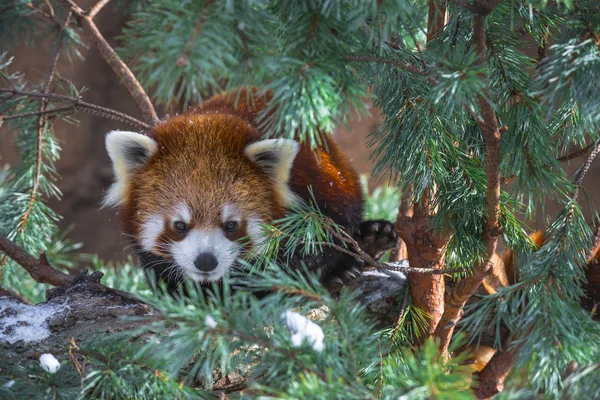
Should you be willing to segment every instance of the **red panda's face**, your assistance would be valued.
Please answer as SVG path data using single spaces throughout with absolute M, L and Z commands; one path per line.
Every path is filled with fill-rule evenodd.
M 226 275 L 245 248 L 261 245 L 263 225 L 283 216 L 285 205 L 294 199 L 287 184 L 291 167 L 298 150 L 298 144 L 290 140 L 252 140 L 256 136 L 245 122 L 226 115 L 189 115 L 171 119 L 155 128 L 151 137 L 131 132 L 113 131 L 107 137 L 107 148 L 113 162 L 116 180 L 105 198 L 105 205 L 122 205 L 124 231 L 133 236 L 139 248 L 171 263 L 170 272 L 177 276 L 189 277 L 196 281 L 216 281 Z

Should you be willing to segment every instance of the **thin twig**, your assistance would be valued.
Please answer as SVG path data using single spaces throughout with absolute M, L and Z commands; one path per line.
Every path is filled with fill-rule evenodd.
M 572 152 L 564 156 L 555 159 L 560 162 L 566 162 L 571 160 L 582 156 L 588 153 L 597 143 L 592 143 L 587 146 L 581 149 Z M 512 176 L 504 177 L 500 178 L 501 185 L 508 184 L 516 179 L 516 175 L 510 175 Z
M 592 163 L 596 157 L 600 152 L 600 140 L 596 142 L 594 150 L 592 151 L 579 171 L 576 177 L 574 182 L 577 187 L 576 192 L 574 195 L 574 199 L 576 199 L 579 192 L 579 188 L 583 181 L 590 168 Z
M 566 162 L 584 155 L 589 152 L 589 150 L 593 148 L 596 144 L 597 143 L 592 143 L 587 146 L 579 150 L 573 152 L 561 157 L 557 158 L 557 161 L 562 162 Z
M 397 60 L 386 58 L 374 56 L 366 56 L 356 55 L 354 56 L 349 56 L 346 58 L 348 61 L 359 62 L 372 62 L 382 64 L 386 64 L 393 65 L 406 70 L 420 76 L 428 77 L 428 73 L 425 69 L 422 69 L 417 66 L 413 64 Z M 432 80 L 432 84 L 437 84 L 437 80 L 433 77 L 429 77 L 428 80 Z
M 121 59 L 102 35 L 97 26 L 86 12 L 71 0 L 63 0 L 71 6 L 71 8 L 80 21 L 83 26 L 88 32 L 101 55 L 120 79 L 136 103 L 143 117 L 148 124 L 152 126 L 158 125 L 160 121 L 152 103 L 142 86 L 127 65 Z
M 46 5 L 48 9 L 50 16 L 54 18 L 55 16 L 54 8 L 49 0 L 44 0 L 44 2 Z
M 37 259 L 26 252 L 6 237 L 0 234 L 0 251 L 4 252 L 9 257 L 26 270 L 37 282 L 50 284 L 56 286 L 62 285 L 64 286 L 69 284 L 72 278 L 68 275 L 53 268 L 48 262 L 46 256 L 42 253 L 38 259 Z
M 88 17 L 91 19 L 92 19 L 101 11 L 104 6 L 110 2 L 110 0 L 99 0 L 97 4 L 92 7 L 88 13 Z
M 369 265 L 375 268 L 379 269 L 399 272 L 412 273 L 429 274 L 433 275 L 465 272 L 461 269 L 447 269 L 425 268 L 417 268 L 404 266 L 402 262 L 381 262 L 375 259 L 363 250 L 355 239 L 351 235 L 344 231 L 331 229 L 326 228 L 330 234 L 339 240 L 350 245 L 354 248 L 355 252 L 350 251 L 343 247 L 333 243 L 325 242 L 319 244 L 327 245 L 347 254 L 351 255 L 364 261 Z
M 75 109 L 102 117 L 122 122 L 141 130 L 147 131 L 153 128 L 149 125 L 135 118 L 121 112 L 93 104 L 82 101 L 79 97 L 68 96 L 52 93 L 45 94 L 40 92 L 22 91 L 15 88 L 0 88 L 0 93 L 6 93 L 10 94 L 10 97 L 17 96 L 22 96 L 38 100 L 44 99 L 48 99 L 53 102 L 62 103 L 73 103 L 69 106 Z
M 69 111 L 75 111 L 76 106 L 65 106 L 61 107 L 40 111 L 41 110 L 29 112 L 17 114 L 7 115 L 0 115 L 0 120 L 6 121 L 14 119 L 23 118 L 33 116 L 53 114 L 57 114 Z
M 47 13 L 40 9 L 35 7 L 32 3 L 27 3 L 27 7 L 35 11 L 36 12 L 35 16 L 42 17 L 47 20 L 51 22 L 58 27 L 62 27 L 62 24 L 54 18 L 54 16 Z
M 36 159 L 35 173 L 33 183 L 27 208 L 20 220 L 18 231 L 22 233 L 25 228 L 35 202 L 39 186 L 41 175 L 41 168 L 43 161 L 43 155 L 44 133 L 46 122 L 46 118 L 45 111 L 48 104 L 48 100 L 44 98 L 40 103 L 39 114 L 37 126 L 37 136 Z M 68 11 L 64 22 L 58 36 L 57 41 L 52 59 L 49 73 L 43 88 L 43 95 L 49 94 L 51 88 L 52 82 L 56 73 L 57 65 L 64 36 L 72 14 L 72 12 Z

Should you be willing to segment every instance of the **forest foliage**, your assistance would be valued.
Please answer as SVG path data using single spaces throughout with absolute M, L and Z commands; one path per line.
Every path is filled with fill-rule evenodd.
M 107 265 L 95 256 L 77 254 L 80 246 L 57 228 L 58 215 L 46 204 L 61 195 L 55 165 L 61 150 L 52 130 L 55 118 L 64 118 L 77 130 L 76 112 L 87 112 L 143 127 L 152 125 L 152 116 L 136 122 L 116 112 L 85 103 L 85 88 L 54 75 L 58 55 L 85 64 L 81 54 L 93 15 L 103 7 L 84 13 L 70 1 L 9 1 L 0 5 L 0 35 L 4 52 L 0 58 L 0 111 L 3 135 L 13 135 L 21 163 L 0 169 L 0 233 L 33 255 L 44 253 L 52 266 L 69 273 L 84 263 L 105 272 L 104 284 L 136 294 L 162 315 L 141 331 L 66 345 L 71 354 L 57 373 L 44 372 L 37 363 L 25 362 L 19 370 L 0 369 L 0 398 L 19 398 L 44 393 L 46 398 L 151 398 L 214 398 L 213 385 L 228 374 L 245 375 L 247 396 L 269 398 L 404 398 L 476 398 L 463 345 L 478 342 L 488 326 L 496 327 L 495 348 L 516 351 L 515 367 L 500 398 L 577 398 L 600 395 L 600 326 L 580 304 L 585 282 L 585 269 L 595 237 L 581 206 L 582 183 L 593 157 L 572 177 L 566 173 L 560 158 L 581 147 L 597 153 L 600 136 L 600 6 L 597 1 L 487 0 L 436 2 L 447 9 L 448 21 L 428 40 L 431 0 L 190 1 L 161 0 L 111 4 L 112 12 L 129 13 L 116 52 L 131 68 L 155 105 L 181 111 L 219 91 L 253 85 L 273 92 L 272 116 L 263 123 L 268 136 L 298 136 L 314 147 L 352 116 L 367 114 L 369 97 L 385 120 L 371 135 L 375 175 L 389 179 L 392 187 L 376 189 L 366 200 L 368 217 L 396 219 L 400 198 L 420 207 L 431 233 L 445 238 L 443 266 L 450 269 L 447 280 L 459 283 L 445 287 L 462 295 L 472 289 L 470 282 L 486 272 L 499 238 L 515 252 L 520 274 L 519 281 L 471 304 L 455 332 L 437 329 L 438 339 L 419 340 L 434 322 L 410 302 L 402 310 L 397 329 L 380 330 L 346 289 L 335 299 L 312 277 L 286 274 L 274 261 L 274 250 L 258 258 L 264 269 L 248 264 L 256 280 L 234 275 L 220 294 L 206 294 L 190 289 L 188 298 L 175 298 L 152 291 L 131 260 L 120 266 Z M 313 206 L 295 209 L 276 227 L 309 251 L 319 251 L 316 242 L 331 241 L 334 230 Z M 19 74 L 10 67 L 14 46 L 37 45 L 47 36 L 52 37 L 50 75 L 44 80 Z M 48 285 L 37 283 L 15 261 L 0 255 L 0 286 L 34 303 L 43 300 Z M 321 351 L 306 336 L 301 343 L 293 342 L 285 316 L 290 309 L 302 315 L 313 309 L 327 310 L 316 322 L 325 337 Z M 549 222 L 544 245 L 537 249 L 528 237 L 530 220 L 540 212 Z M 558 215 L 545 215 L 545 201 L 558 201 L 564 208 Z M 461 316 L 464 304 L 446 308 L 442 322 Z M 281 287 L 266 298 L 257 299 L 252 292 Z M 147 332 L 154 333 L 147 341 L 128 339 Z M 569 376 L 564 373 L 574 361 L 579 367 Z M 276 250 L 278 234 L 265 248 Z M 398 293 L 398 304 L 409 295 Z M 511 333 L 503 338 L 501 326 Z

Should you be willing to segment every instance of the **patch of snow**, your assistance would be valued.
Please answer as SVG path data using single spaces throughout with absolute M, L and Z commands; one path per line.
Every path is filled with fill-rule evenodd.
M 4 388 L 8 388 L 8 389 L 12 387 L 13 385 L 14 387 L 15 381 L 16 380 L 11 380 L 7 382 L 3 385 Z
M 0 341 L 6 342 L 13 344 L 20 340 L 30 343 L 38 342 L 49 337 L 51 333 L 48 326 L 47 319 L 70 308 L 67 304 L 56 304 L 42 303 L 34 306 L 21 303 L 14 299 L 5 297 L 0 299 Z
M 321 327 L 307 318 L 298 313 L 288 310 L 281 315 L 282 319 L 284 319 L 287 326 L 293 333 L 291 337 L 292 345 L 295 347 L 300 347 L 304 341 L 308 341 L 312 346 L 313 350 L 319 352 L 323 350 L 325 346 L 323 342 L 324 338 L 324 334 Z
M 372 280 L 363 280 L 361 283 L 361 287 L 365 292 L 363 303 L 367 304 L 377 302 L 386 297 L 395 295 L 405 287 L 407 278 L 406 274 L 398 271 L 382 270 L 366 270 L 362 272 L 362 276 L 376 278 Z
M 217 325 L 217 323 L 215 319 L 210 315 L 207 315 L 205 318 L 204 323 L 206 326 L 212 330 L 216 329 Z
M 61 366 L 60 362 L 56 359 L 54 355 L 49 353 L 46 353 L 41 355 L 39 359 L 41 367 L 46 371 L 53 374 L 57 372 L 60 368 Z

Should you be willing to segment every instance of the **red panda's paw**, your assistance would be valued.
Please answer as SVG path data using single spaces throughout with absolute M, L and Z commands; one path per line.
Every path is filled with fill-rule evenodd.
M 370 220 L 360 223 L 359 230 L 356 239 L 361 248 L 372 257 L 377 260 L 382 257 L 385 252 L 394 248 L 397 246 L 398 238 L 395 227 L 393 223 L 385 220 Z
M 343 286 L 347 286 L 356 280 L 361 275 L 362 271 L 362 263 L 358 263 L 358 265 L 349 267 L 349 268 L 342 270 L 339 274 L 328 279 L 324 282 L 324 286 L 330 293 L 334 294 L 338 294 Z

